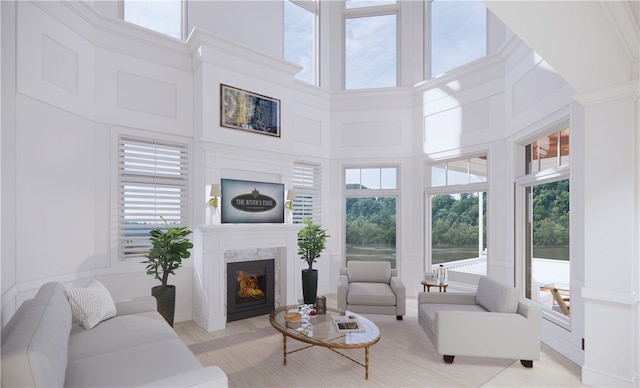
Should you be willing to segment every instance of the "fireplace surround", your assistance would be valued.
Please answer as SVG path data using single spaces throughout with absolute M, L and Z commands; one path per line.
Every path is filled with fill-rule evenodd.
M 304 226 L 301 224 L 220 224 L 199 226 L 194 234 L 193 263 L 194 267 L 193 310 L 193 320 L 200 326 L 209 332 L 224 329 L 227 321 L 227 262 L 260 260 L 274 258 L 274 307 L 297 303 L 302 298 L 300 273 L 304 264 L 297 258 L 297 233 Z

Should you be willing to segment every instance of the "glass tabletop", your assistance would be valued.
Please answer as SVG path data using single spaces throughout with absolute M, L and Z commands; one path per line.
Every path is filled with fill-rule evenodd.
M 308 324 L 302 322 L 285 322 L 285 314 L 288 312 L 298 312 L 298 305 L 290 305 L 277 308 L 271 312 L 269 318 L 272 326 L 281 332 L 285 335 L 307 343 L 333 348 L 362 348 L 370 346 L 376 343 L 380 338 L 380 332 L 377 326 L 372 322 L 363 316 L 347 311 L 342 311 L 332 308 L 326 308 L 326 314 L 319 314 L 310 317 Z M 346 315 L 356 317 L 365 330 L 362 332 L 341 332 L 337 329 L 333 319 L 334 316 L 343 316 Z

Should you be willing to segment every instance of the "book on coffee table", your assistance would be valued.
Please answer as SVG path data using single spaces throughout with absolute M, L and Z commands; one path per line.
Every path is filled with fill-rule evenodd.
M 335 323 L 336 327 L 339 332 L 362 332 L 366 331 L 356 316 L 352 315 L 348 315 L 346 316 L 334 316 L 333 319 Z

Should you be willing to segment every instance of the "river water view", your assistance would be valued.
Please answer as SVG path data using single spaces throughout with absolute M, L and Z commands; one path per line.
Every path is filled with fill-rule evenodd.
M 389 245 L 359 245 L 347 244 L 346 251 L 346 256 L 347 262 L 352 260 L 363 261 L 390 261 L 392 264 L 392 268 L 396 268 L 396 247 Z M 478 257 L 478 247 L 448 247 L 446 248 L 432 248 L 433 264 L 437 264 L 459 260 Z M 569 261 L 569 247 L 536 247 L 533 252 L 535 258 L 542 258 Z

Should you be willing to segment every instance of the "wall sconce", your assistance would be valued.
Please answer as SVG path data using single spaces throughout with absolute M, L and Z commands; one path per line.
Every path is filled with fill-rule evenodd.
M 287 194 L 287 200 L 285 203 L 285 208 L 292 210 L 293 208 L 293 200 L 295 200 L 296 194 L 294 190 L 289 190 Z
M 221 185 L 219 184 L 212 184 L 211 187 L 210 196 L 214 198 L 209 199 L 209 205 L 215 208 L 219 207 L 218 206 L 218 199 L 221 195 Z

